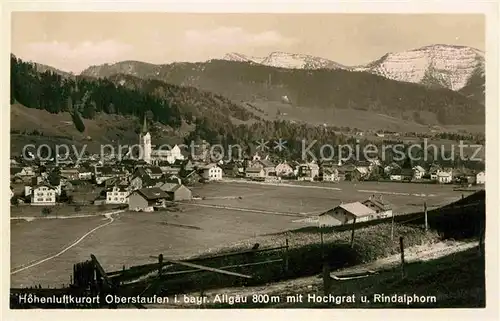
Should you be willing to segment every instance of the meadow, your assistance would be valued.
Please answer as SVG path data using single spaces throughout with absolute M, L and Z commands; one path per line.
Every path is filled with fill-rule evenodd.
M 461 193 L 453 191 L 451 186 L 384 183 L 359 183 L 355 185 L 346 182 L 330 185 L 341 190 L 301 187 L 283 187 L 238 183 L 213 183 L 194 189 L 193 193 L 206 199 L 180 205 L 178 212 L 124 213 L 116 215 L 113 222 L 91 234 L 69 250 L 49 261 L 12 275 L 11 280 L 13 287 L 30 286 L 36 284 L 55 286 L 69 283 L 73 264 L 89 259 L 91 253 L 97 256 L 106 271 L 118 270 L 124 267 L 154 262 L 157 255 L 161 253 L 166 257 L 178 259 L 217 251 L 221 248 L 239 243 L 250 245 L 260 240 L 262 236 L 307 227 L 311 223 L 301 223 L 299 218 L 308 216 L 300 213 L 317 213 L 335 206 L 340 200 L 345 202 L 366 199 L 375 191 L 384 192 L 383 197 L 393 204 L 398 212 L 406 208 L 420 211 L 424 200 L 428 200 L 429 206 L 441 204 L 460 198 Z M 23 221 L 13 220 L 11 224 L 11 269 L 55 254 L 94 228 L 109 220 L 101 216 L 82 218 Z M 423 193 L 434 196 L 421 197 L 411 195 Z M 280 235 L 280 246 L 284 241 L 284 237 Z M 232 207 L 227 209 L 219 207 Z

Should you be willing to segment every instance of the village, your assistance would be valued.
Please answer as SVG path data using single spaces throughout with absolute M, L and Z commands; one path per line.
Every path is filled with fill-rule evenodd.
M 90 155 L 78 161 L 66 160 L 62 165 L 52 161 L 28 160 L 21 158 L 11 158 L 11 204 L 18 206 L 38 206 L 44 214 L 49 214 L 53 206 L 75 205 L 75 212 L 82 206 L 94 205 L 100 208 L 107 206 L 115 206 L 132 211 L 148 212 L 167 208 L 173 203 L 190 201 L 198 197 L 192 193 L 193 186 L 218 182 L 248 181 L 265 184 L 306 184 L 333 185 L 340 182 L 380 181 L 402 183 L 455 184 L 464 188 L 476 185 L 481 186 L 485 184 L 485 171 L 476 172 L 463 168 L 443 168 L 434 164 L 425 170 L 421 165 L 410 168 L 402 168 L 395 162 L 384 164 L 377 160 L 365 161 L 351 161 L 344 163 L 339 161 L 311 162 L 302 163 L 284 160 L 280 162 L 272 161 L 269 156 L 256 153 L 252 157 L 242 161 L 237 160 L 213 162 L 193 158 L 185 153 L 176 144 L 171 150 L 159 152 L 151 145 L 151 138 L 145 122 L 139 138 L 141 147 L 146 151 L 141 160 L 110 158 L 104 161 L 96 155 Z M 392 213 L 390 205 L 375 196 L 369 199 L 342 205 L 326 213 L 348 213 L 340 219 L 326 220 L 319 224 L 328 225 L 348 224 L 352 221 L 345 217 L 361 217 L 368 219 L 387 217 Z

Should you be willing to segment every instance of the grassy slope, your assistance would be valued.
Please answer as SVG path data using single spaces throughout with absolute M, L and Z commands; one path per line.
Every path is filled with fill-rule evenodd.
M 406 277 L 402 280 L 400 268 L 395 268 L 382 271 L 377 275 L 365 278 L 339 281 L 333 281 L 331 292 L 336 296 L 348 296 L 355 294 L 357 298 L 356 303 L 344 303 L 340 304 L 307 302 L 307 294 L 323 295 L 323 287 L 313 290 L 298 292 L 304 295 L 303 303 L 282 303 L 287 295 L 293 295 L 297 294 L 296 288 L 292 291 L 272 294 L 280 295 L 282 302 L 278 304 L 245 304 L 228 306 L 227 304 L 211 305 L 206 307 L 219 308 L 227 307 L 234 308 L 358 308 L 471 308 L 485 307 L 485 259 L 478 255 L 478 248 L 456 253 L 437 259 L 425 262 L 417 262 L 406 265 Z M 414 303 L 410 304 L 400 303 L 374 302 L 374 294 L 384 294 L 389 296 L 394 294 L 403 295 L 436 296 L 436 303 Z M 361 295 L 367 296 L 372 302 L 363 304 L 359 299 Z
M 112 115 L 101 113 L 93 120 L 84 119 L 86 129 L 84 133 L 78 132 L 73 124 L 69 113 L 52 114 L 44 110 L 32 108 L 28 108 L 19 104 L 15 104 L 11 106 L 11 131 L 16 130 L 21 132 L 26 131 L 31 132 L 36 129 L 38 132 L 42 132 L 43 136 L 16 134 L 11 134 L 11 150 L 20 152 L 25 144 L 34 144 L 38 146 L 42 144 L 64 144 L 75 145 L 80 149 L 82 145 L 87 144 L 87 151 L 99 151 L 101 145 L 110 144 L 136 144 L 138 141 L 138 137 L 134 130 L 138 123 L 137 118 L 118 115 Z M 163 132 L 161 137 L 155 137 L 155 144 L 167 143 L 176 136 L 182 136 L 184 131 L 189 131 L 189 126 L 182 126 L 180 132 L 173 132 L 168 128 L 160 125 L 160 129 L 164 129 L 168 132 Z M 88 135 L 92 140 L 87 140 Z
M 409 118 L 405 120 L 399 118 L 377 113 L 362 110 L 348 109 L 313 109 L 301 106 L 296 106 L 276 101 L 255 100 L 242 103 L 245 108 L 259 117 L 266 120 L 283 120 L 307 123 L 313 125 L 321 125 L 326 124 L 330 126 L 357 128 L 364 130 L 386 130 L 403 133 L 408 132 L 426 133 L 430 131 L 430 126 L 439 124 L 434 117 L 427 117 L 425 124 L 418 123 Z M 433 129 L 439 132 L 455 132 L 464 131 L 472 133 L 485 133 L 485 125 L 441 125 Z M 373 137 L 374 141 L 378 138 Z

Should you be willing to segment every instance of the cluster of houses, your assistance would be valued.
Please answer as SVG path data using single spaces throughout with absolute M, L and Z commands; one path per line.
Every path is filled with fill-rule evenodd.
M 383 166 L 379 161 L 353 161 L 342 164 L 338 161 L 320 162 L 276 162 L 267 157 L 262 157 L 257 153 L 251 158 L 241 161 L 211 163 L 185 158 L 179 151 L 177 156 L 167 162 L 151 164 L 144 161 L 123 160 L 119 162 L 110 161 L 105 164 L 98 160 L 85 159 L 75 164 L 70 161 L 60 167 L 49 163 L 35 164 L 24 161 L 11 160 L 11 182 L 16 183 L 25 183 L 23 196 L 33 205 L 54 205 L 60 195 L 72 195 L 72 201 L 77 202 L 78 197 L 87 195 L 86 202 L 88 202 L 88 190 L 95 191 L 100 187 L 105 191 L 92 201 L 96 204 L 130 204 L 131 194 L 139 190 L 144 190 L 137 195 L 150 195 L 144 189 L 154 188 L 163 191 L 159 194 L 172 201 L 191 199 L 191 190 L 187 187 L 200 182 L 220 181 L 224 177 L 263 181 L 279 181 L 285 179 L 304 181 L 324 181 L 328 182 L 374 180 L 386 179 L 392 181 L 421 181 L 425 180 L 445 184 L 450 183 L 485 184 L 485 171 L 476 172 L 468 169 L 451 169 L 433 165 L 426 170 L 421 165 L 410 168 L 401 168 L 396 162 Z M 174 151 L 179 148 L 175 146 Z
M 151 211 L 157 206 L 165 206 L 168 202 L 190 200 L 193 196 L 190 188 L 186 186 L 194 184 L 206 178 L 208 180 L 217 180 L 223 178 L 219 167 L 206 165 L 194 167 L 190 161 L 176 160 L 171 164 L 164 166 L 157 166 L 148 164 L 143 161 L 124 161 L 119 163 L 103 165 L 99 162 L 85 160 L 81 163 L 58 166 L 48 163 L 38 164 L 12 159 L 10 172 L 12 185 L 24 185 L 23 191 L 16 198 L 12 186 L 10 197 L 18 203 L 28 203 L 32 205 L 51 206 L 61 203 L 68 202 L 76 204 L 106 204 L 121 205 L 128 204 L 129 208 L 134 210 Z
M 485 171 L 475 172 L 465 169 L 448 169 L 433 165 L 427 170 L 420 166 L 409 168 L 401 168 L 396 162 L 384 166 L 379 160 L 342 162 L 338 161 L 311 162 L 277 161 L 257 153 L 244 160 L 221 161 L 214 163 L 203 159 L 185 155 L 177 145 L 168 151 L 155 150 L 150 137 L 145 120 L 138 140 L 144 154 L 140 160 L 132 159 L 130 150 L 118 159 L 114 157 L 104 158 L 100 155 L 85 156 L 77 161 L 67 158 L 62 162 L 59 158 L 55 161 L 27 160 L 23 158 L 11 159 L 11 183 L 24 184 L 24 190 L 16 202 L 28 202 L 33 205 L 53 205 L 62 201 L 84 204 L 128 204 L 130 209 L 148 211 L 164 206 L 168 201 L 182 201 L 192 199 L 192 192 L 188 186 L 201 182 L 221 181 L 224 177 L 246 179 L 260 181 L 278 181 L 285 179 L 304 181 L 323 181 L 332 182 L 388 179 L 394 181 L 407 181 L 427 179 L 439 183 L 452 183 L 485 184 Z M 363 208 L 365 203 L 351 205 L 343 205 L 336 211 L 346 211 Z M 15 193 L 11 187 L 10 198 L 14 199 Z
M 474 171 L 464 168 L 459 169 L 443 168 L 437 165 L 431 165 L 427 170 L 419 165 L 409 168 L 403 168 L 395 162 L 385 165 L 378 160 L 364 161 L 348 161 L 344 163 L 338 161 L 310 162 L 291 162 L 285 161 L 273 162 L 267 157 L 262 157 L 256 153 L 251 159 L 240 162 L 222 163 L 216 165 L 222 167 L 222 173 L 226 176 L 238 176 L 253 180 L 271 181 L 285 179 L 291 179 L 301 181 L 324 181 L 329 182 L 375 180 L 406 181 L 426 181 L 444 184 L 451 183 L 485 184 L 485 171 Z

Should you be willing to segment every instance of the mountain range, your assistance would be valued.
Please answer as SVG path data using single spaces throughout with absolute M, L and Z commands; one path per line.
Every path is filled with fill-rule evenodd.
M 465 87 L 474 75 L 479 74 L 484 76 L 485 64 L 484 52 L 474 48 L 463 46 L 439 45 L 431 45 L 420 48 L 401 52 L 388 53 L 380 58 L 365 65 L 357 66 L 346 66 L 328 59 L 308 55 L 279 52 L 273 52 L 265 57 L 253 57 L 238 53 L 228 53 L 221 59 L 230 61 L 249 62 L 279 68 L 304 69 L 339 69 L 358 72 L 368 72 L 394 80 L 407 82 L 441 86 L 453 90 L 459 90 Z
M 299 130 L 293 123 L 304 123 L 314 126 L 337 126 L 373 130 L 428 132 L 431 126 L 440 126 L 444 130 L 455 128 L 470 128 L 474 132 L 482 132 L 485 121 L 484 90 L 484 54 L 474 48 L 439 45 L 434 45 L 398 53 L 390 53 L 367 65 L 348 67 L 324 58 L 278 52 L 259 58 L 233 53 L 219 59 L 195 63 L 180 62 L 159 65 L 137 61 L 126 61 L 89 67 L 78 75 L 37 63 L 28 63 L 11 56 L 11 102 L 18 111 L 15 129 L 21 132 L 35 130 L 21 121 L 30 114 L 19 106 L 40 109 L 55 114 L 68 111 L 64 106 L 69 94 L 72 99 L 81 100 L 84 91 L 89 91 L 90 97 L 81 114 L 91 120 L 100 113 L 138 117 L 147 110 L 153 111 L 154 118 L 173 129 L 184 123 L 191 124 L 186 134 L 196 125 L 198 137 L 227 137 L 230 132 L 232 139 L 238 139 L 244 126 L 269 126 L 266 122 L 286 121 L 293 130 Z M 75 84 L 84 89 L 80 94 L 70 93 Z M 126 126 L 118 125 L 124 136 Z M 252 133 L 261 127 L 248 127 Z M 172 137 L 176 134 L 167 128 Z M 44 119 L 51 119 L 47 114 Z

